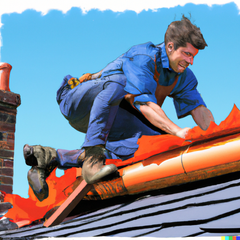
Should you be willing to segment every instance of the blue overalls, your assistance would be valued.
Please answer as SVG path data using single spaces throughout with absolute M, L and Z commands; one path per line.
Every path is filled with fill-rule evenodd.
M 106 149 L 109 150 L 111 158 L 119 158 L 126 159 L 133 156 L 134 153 L 138 148 L 137 140 L 143 135 L 158 135 L 160 131 L 156 131 L 146 125 L 139 119 L 135 115 L 124 109 L 119 107 L 120 102 L 126 94 L 124 89 L 126 81 L 126 78 L 124 74 L 117 74 L 94 80 L 90 80 L 82 83 L 72 89 L 70 87 L 67 82 L 71 77 L 70 75 L 66 76 L 63 81 L 62 86 L 59 90 L 57 99 L 62 113 L 69 122 L 70 125 L 80 132 L 86 133 L 85 140 L 82 147 L 94 146 L 100 144 L 105 144 Z M 82 149 L 67 151 L 69 150 L 58 149 L 57 151 L 61 168 L 74 167 L 77 163 L 77 159 L 83 151 Z
M 57 99 L 62 113 L 73 127 L 77 130 L 86 134 L 85 140 L 82 147 L 86 147 L 104 144 L 109 151 L 112 158 L 119 158 L 126 159 L 132 156 L 138 148 L 137 141 L 143 135 L 159 135 L 161 131 L 156 131 L 146 125 L 133 114 L 119 107 L 121 101 L 127 93 L 140 95 L 135 98 L 134 105 L 140 112 L 140 105 L 148 101 L 157 102 L 155 94 L 157 83 L 153 76 L 157 70 L 160 75 L 158 81 L 161 86 L 168 86 L 172 84 L 177 74 L 169 67 L 169 63 L 164 44 L 156 46 L 149 42 L 149 43 L 138 45 L 133 47 L 127 52 L 108 65 L 103 71 L 101 79 L 91 80 L 82 83 L 71 89 L 67 82 L 71 76 L 66 76 L 60 88 L 57 93 Z M 188 67 L 182 74 L 178 74 L 178 81 L 170 95 L 174 100 L 174 104 L 179 118 L 189 114 L 190 111 L 200 105 L 206 106 L 196 88 L 197 84 L 196 78 Z M 57 151 L 61 167 L 67 167 L 74 166 L 74 162 L 77 162 L 77 157 L 81 154 L 83 150 L 76 150 L 70 151 L 58 149 Z

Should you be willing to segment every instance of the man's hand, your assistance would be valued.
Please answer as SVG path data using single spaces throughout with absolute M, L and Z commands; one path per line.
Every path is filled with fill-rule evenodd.
M 102 71 L 102 70 L 98 72 L 93 74 L 89 73 L 83 74 L 79 79 L 79 81 L 80 83 L 85 82 L 87 81 L 96 79 L 101 77 Z
M 190 128 L 183 128 L 183 129 L 178 126 L 169 119 L 159 105 L 156 104 L 152 102 L 148 102 L 144 105 L 142 105 L 141 104 L 140 109 L 142 113 L 153 125 L 166 132 L 173 135 L 183 138 L 185 138 L 185 137 L 187 133 Z
M 188 132 L 191 128 L 186 127 L 182 129 L 176 133 L 176 137 L 177 136 L 181 138 L 185 139 Z
M 80 83 L 85 82 L 92 79 L 92 74 L 88 73 L 84 74 L 79 78 L 79 81 Z

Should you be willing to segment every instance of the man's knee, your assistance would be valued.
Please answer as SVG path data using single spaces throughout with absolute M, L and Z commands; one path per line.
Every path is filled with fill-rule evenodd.
M 113 82 L 107 82 L 104 86 L 104 90 L 101 95 L 107 99 L 109 104 L 114 105 L 120 104 L 121 100 L 123 99 L 126 94 L 126 91 L 124 89 L 125 86 L 119 83 Z

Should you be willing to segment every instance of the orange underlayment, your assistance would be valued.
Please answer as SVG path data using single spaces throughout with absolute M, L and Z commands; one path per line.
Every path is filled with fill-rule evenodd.
M 122 166 L 145 159 L 155 154 L 179 147 L 188 144 L 190 140 L 192 142 L 202 140 L 206 140 L 213 137 L 218 137 L 240 131 L 240 110 L 234 105 L 232 111 L 226 119 L 217 126 L 213 121 L 207 131 L 202 131 L 199 127 L 195 127 L 189 131 L 186 139 L 182 139 L 175 136 L 170 135 L 148 136 L 144 136 L 138 140 L 139 147 L 134 157 L 123 162 L 120 160 L 107 160 L 106 164 L 114 163 L 118 166 Z M 52 173 L 47 180 L 49 187 L 49 197 L 41 202 L 39 202 L 29 187 L 29 198 L 26 199 L 14 194 L 6 194 L 4 201 L 12 203 L 13 207 L 5 216 L 11 219 L 19 225 L 19 227 L 29 224 L 33 221 L 43 218 L 46 213 L 55 206 L 58 206 L 66 200 L 66 196 L 62 191 L 76 180 L 76 168 L 71 168 L 73 169 L 66 170 L 64 175 L 60 178 L 56 177 L 55 170 Z

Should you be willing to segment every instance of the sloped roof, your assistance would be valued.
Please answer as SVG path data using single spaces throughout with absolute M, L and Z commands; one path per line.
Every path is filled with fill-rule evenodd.
M 109 200 L 93 201 L 81 201 L 77 207 L 71 214 L 76 214 L 81 212 L 82 215 L 67 221 L 57 226 L 46 228 L 41 224 L 34 226 L 28 226 L 15 230 L 0 232 L 0 238 L 11 238 L 20 237 L 24 238 L 41 237 L 84 237 L 103 236 L 126 237 L 182 237 L 197 236 L 201 237 L 210 236 L 235 236 L 240 234 L 240 172 L 239 172 L 196 182 L 150 192 L 146 195 L 139 195 L 132 197 L 121 197 Z
M 164 188 L 134 195 L 125 195 L 103 200 L 82 200 L 70 215 L 74 217 L 55 227 L 44 228 L 42 224 L 28 226 L 15 230 L 0 232 L 0 238 L 31 237 L 81 237 L 102 236 L 135 237 L 145 236 L 150 237 L 170 237 L 236 235 L 240 234 L 240 226 L 239 222 L 240 218 L 240 175 L 239 168 L 231 169 L 238 172 L 226 174 L 222 176 L 185 184 L 173 187 Z M 66 199 L 66 191 L 61 190 L 57 196 L 55 189 L 50 185 L 58 185 L 65 189 L 66 179 L 73 183 L 76 179 L 75 175 L 68 171 L 62 178 L 56 178 L 54 175 L 48 183 L 52 191 L 53 195 L 41 203 L 32 198 L 23 200 L 18 196 L 8 196 L 9 200 L 13 200 L 15 208 L 8 216 L 13 216 L 17 222 L 25 219 L 24 213 L 29 217 L 37 206 L 38 211 L 38 218 L 28 218 L 30 222 L 43 217 L 46 212 L 53 207 L 57 206 L 56 201 L 60 204 Z M 240 132 L 240 112 L 235 105 L 230 115 L 218 126 L 212 122 L 207 131 L 202 131 L 197 128 L 192 129 L 186 139 L 192 142 L 199 141 L 203 143 L 208 139 L 215 139 L 216 137 L 231 136 Z M 155 138 L 144 137 L 138 141 L 144 141 L 151 146 L 151 151 L 146 151 L 146 146 L 141 144 L 133 159 L 129 159 L 130 163 L 137 162 L 159 152 L 159 143 L 163 151 L 181 146 L 189 142 L 178 138 L 156 136 Z M 115 162 L 121 166 L 126 164 L 125 160 L 124 162 Z M 234 145 L 235 152 L 238 152 L 238 144 Z M 237 153 L 237 158 L 233 161 L 240 161 Z M 200 165 L 202 161 L 200 157 L 198 160 Z M 224 152 L 227 158 L 231 157 Z M 219 157 L 216 160 L 219 165 Z

